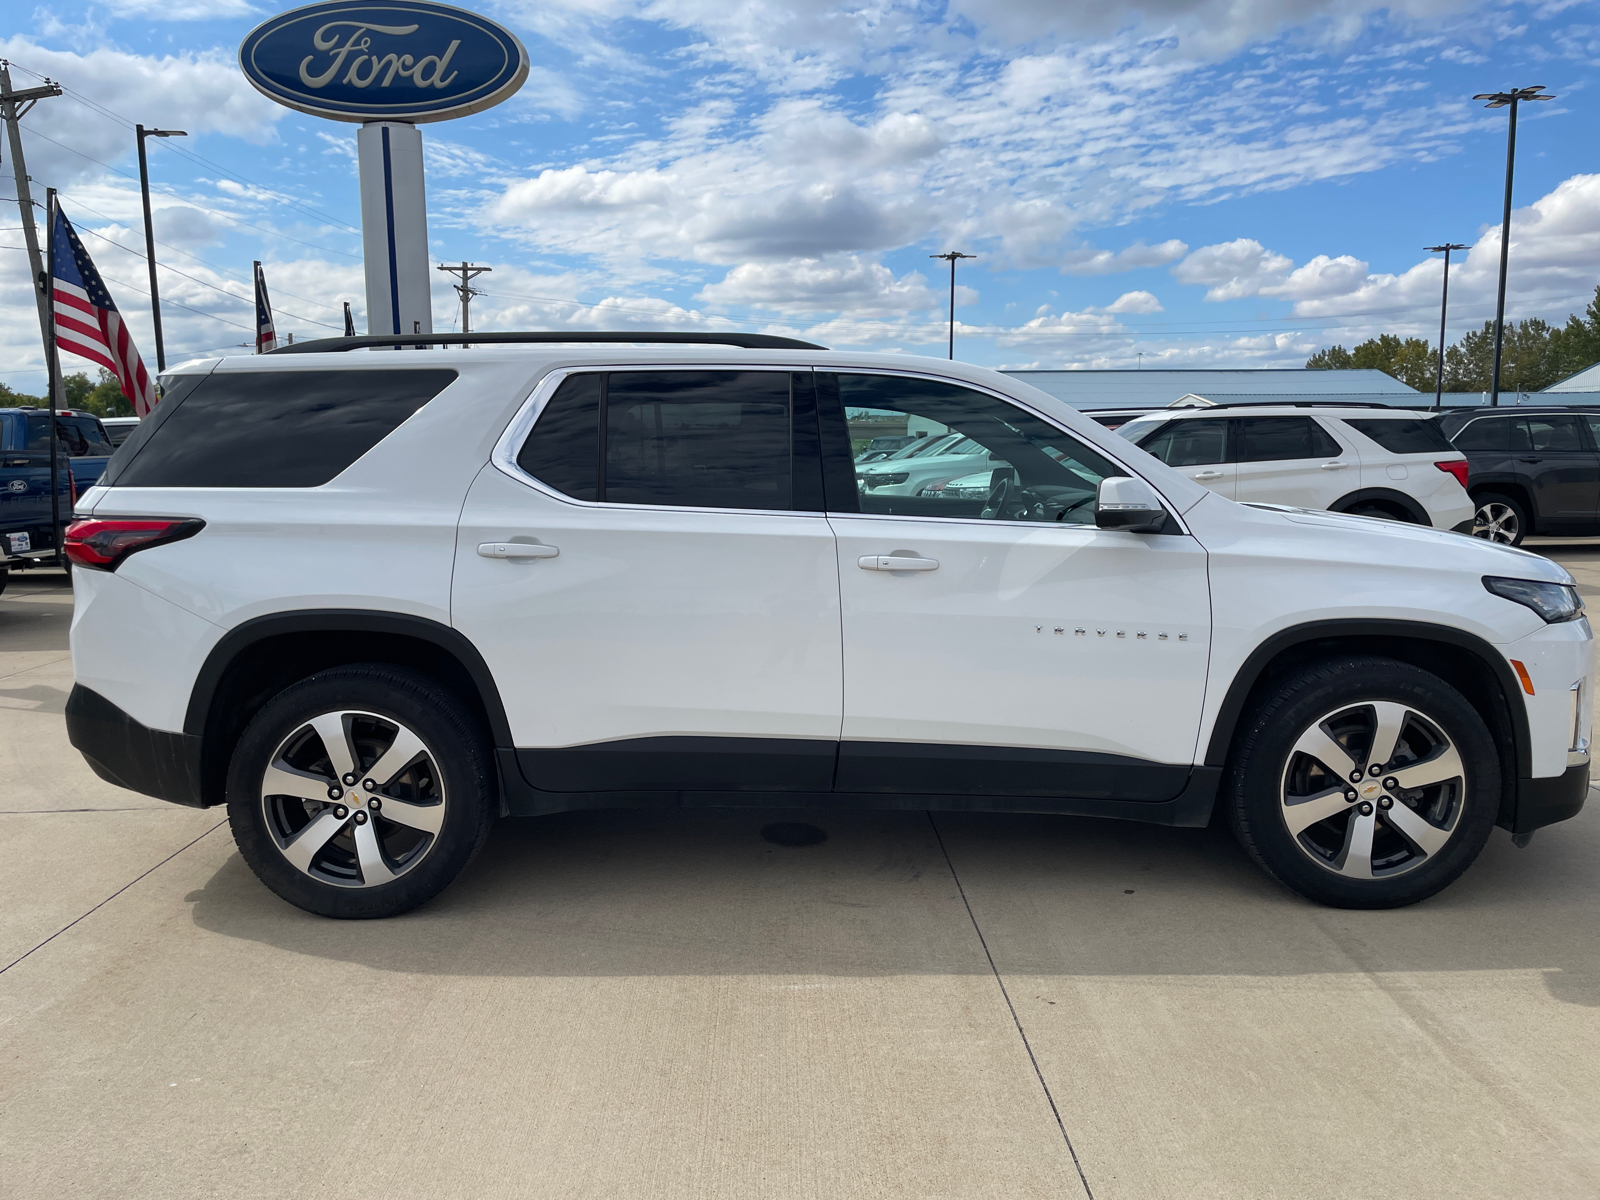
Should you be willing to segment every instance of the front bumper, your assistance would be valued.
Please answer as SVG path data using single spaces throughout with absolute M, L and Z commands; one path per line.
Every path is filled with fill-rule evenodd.
M 119 787 L 186 806 L 205 807 L 200 785 L 200 736 L 150 729 L 101 695 L 76 683 L 67 701 L 65 713 L 69 739 L 99 777 Z

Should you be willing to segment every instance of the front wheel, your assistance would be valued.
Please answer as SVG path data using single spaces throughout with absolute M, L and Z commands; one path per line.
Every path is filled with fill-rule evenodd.
M 1348 658 L 1319 664 L 1260 699 L 1244 722 L 1235 749 L 1226 800 L 1236 837 L 1257 862 L 1287 887 L 1320 903 L 1349 908 L 1392 908 L 1421 901 L 1452 883 L 1477 857 L 1497 820 L 1501 791 L 1500 765 L 1488 727 L 1463 696 L 1440 678 L 1408 664 L 1377 658 Z
M 263 883 L 285 900 L 314 913 L 341 919 L 399 915 L 433 898 L 456 878 L 486 840 L 495 809 L 496 779 L 485 736 L 458 698 L 425 675 L 372 663 L 329 670 L 297 683 L 270 700 L 247 726 L 234 751 L 228 781 L 229 821 L 242 856 Z

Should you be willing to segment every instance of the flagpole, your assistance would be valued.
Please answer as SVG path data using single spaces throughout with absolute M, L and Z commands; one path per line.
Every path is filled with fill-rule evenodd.
M 46 268 L 39 283 L 45 293 L 46 331 L 47 406 L 49 426 L 49 446 L 50 464 L 49 479 L 52 521 L 52 539 L 57 565 L 65 567 L 66 563 L 62 553 L 62 526 L 61 522 L 58 467 L 57 392 L 59 369 L 54 300 L 55 256 L 57 216 L 57 191 L 52 187 L 46 189 Z

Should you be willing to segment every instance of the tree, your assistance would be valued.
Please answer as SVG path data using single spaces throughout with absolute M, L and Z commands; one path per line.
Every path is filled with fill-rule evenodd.
M 43 406 L 42 398 L 16 391 L 0 382 L 0 407 L 12 407 Z
M 62 379 L 67 407 L 90 412 L 98 416 L 134 416 L 133 407 L 122 394 L 119 382 L 111 372 L 100 367 L 97 380 L 91 381 L 86 373 L 80 371 Z
M 1581 315 L 1573 313 L 1563 327 L 1555 327 L 1537 317 L 1505 325 L 1501 366 L 1501 391 L 1509 393 L 1539 391 L 1600 361 L 1600 285 L 1594 296 Z M 1438 351 L 1424 339 L 1384 333 L 1349 350 L 1338 344 L 1316 352 L 1305 362 L 1308 369 L 1377 368 L 1421 392 L 1433 391 Z M 1469 331 L 1445 351 L 1444 390 L 1450 392 L 1488 392 L 1492 383 L 1494 324 L 1486 321 L 1481 329 Z

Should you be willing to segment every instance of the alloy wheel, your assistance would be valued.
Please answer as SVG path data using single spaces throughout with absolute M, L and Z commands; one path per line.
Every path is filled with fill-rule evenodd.
M 1506 503 L 1491 501 L 1478 506 L 1475 514 L 1473 530 L 1473 536 L 1508 545 L 1515 543 L 1520 531 L 1520 520 L 1517 512 Z
M 1351 880 L 1374 880 L 1406 874 L 1438 856 L 1453 836 L 1465 810 L 1466 780 L 1461 754 L 1439 724 L 1414 707 L 1381 700 L 1346 706 L 1320 718 L 1301 733 L 1288 756 L 1280 792 L 1281 813 L 1289 832 L 1301 852 L 1324 869 Z
M 369 888 L 389 883 L 415 868 L 435 845 L 444 822 L 447 798 L 433 753 L 416 733 L 392 719 L 361 711 L 331 711 L 308 720 L 283 739 L 266 766 L 261 785 L 261 801 L 267 826 L 279 851 L 297 870 L 322 882 L 349 888 Z

